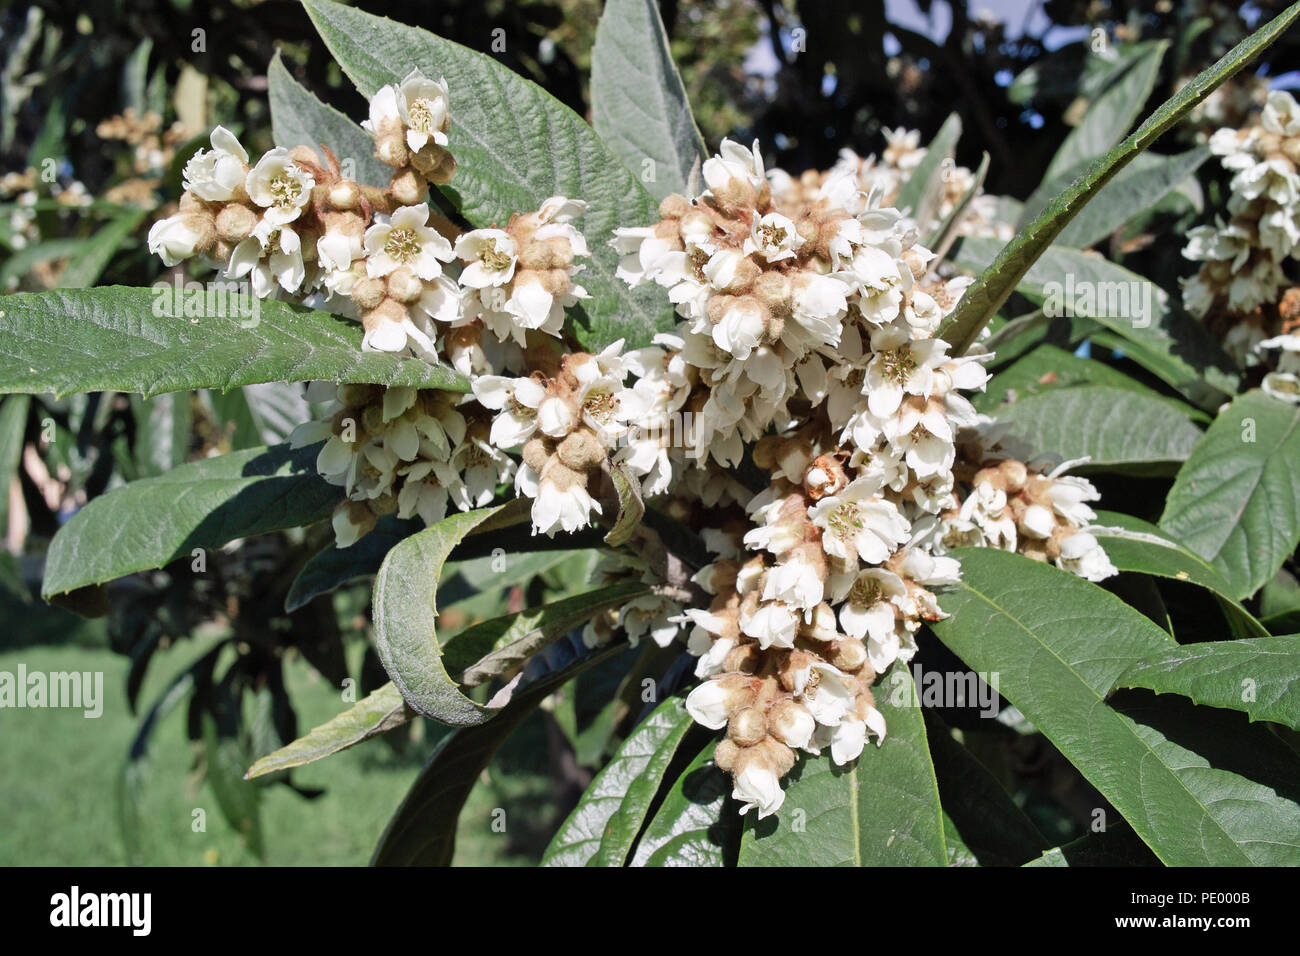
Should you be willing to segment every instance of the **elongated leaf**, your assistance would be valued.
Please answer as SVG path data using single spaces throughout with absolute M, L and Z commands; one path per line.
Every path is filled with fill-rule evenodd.
M 57 395 L 100 390 L 117 390 L 147 395 L 193 388 L 226 388 L 270 381 L 326 380 L 468 391 L 468 382 L 453 369 L 361 350 L 361 326 L 330 314 L 248 296 L 240 300 L 249 308 L 246 315 L 183 315 L 187 300 L 176 296 L 173 287 L 153 289 L 106 287 L 84 290 L 59 290 L 8 296 L 0 304 L 0 392 L 52 392 Z
M 1050 246 L 1088 200 L 1140 152 L 1147 148 L 1227 79 L 1244 67 L 1288 28 L 1300 13 L 1300 4 L 1294 4 L 1263 27 L 1255 31 L 1156 110 L 1141 126 L 1080 176 L 1014 239 L 1001 251 L 993 265 L 972 284 L 939 331 L 939 337 L 952 344 L 955 355 L 966 351 L 1040 254 Z
M 581 641 L 550 649 L 551 660 L 537 663 L 534 673 L 526 673 L 515 696 L 495 719 L 477 726 L 461 727 L 444 739 L 429 759 L 382 834 L 371 861 L 375 866 L 451 865 L 455 847 L 456 822 L 468 796 L 501 744 L 545 699 L 565 683 L 626 648 L 625 644 L 611 643 L 586 654 L 580 652 Z
M 942 185 L 942 174 L 943 162 L 951 160 L 962 131 L 961 117 L 954 112 L 946 120 L 927 147 L 926 154 L 916 166 L 894 200 L 894 205 L 925 226 L 931 217 L 931 208 Z
M 742 866 L 824 866 L 947 865 L 942 813 L 922 714 L 910 672 L 901 665 L 884 678 L 884 686 L 894 691 L 877 697 L 877 707 L 886 718 L 888 734 L 879 748 L 870 744 L 853 764 L 836 768 L 827 752 L 818 757 L 804 755 L 785 780 L 786 800 L 777 815 L 760 822 L 747 814 L 738 863 Z
M 1027 352 L 993 375 L 984 392 L 972 396 L 972 401 L 978 410 L 991 414 L 1001 405 L 1064 387 L 1083 385 L 1101 385 L 1133 391 L 1148 397 L 1163 400 L 1188 415 L 1209 419 L 1203 413 L 1177 400 L 1163 396 L 1122 372 L 1102 362 L 1082 358 L 1054 345 L 1042 344 Z
M 409 721 L 414 715 L 393 683 L 387 683 L 353 706 L 289 744 L 257 760 L 247 771 L 244 778 L 249 779 L 313 762 L 374 737 Z
M 67 289 L 88 288 L 96 283 L 114 255 L 143 220 L 145 213 L 143 209 L 128 209 L 98 230 L 78 251 L 59 275 L 59 287 Z
M 1048 166 L 1044 178 L 1051 179 L 1103 155 L 1118 143 L 1132 126 L 1153 89 L 1159 72 L 1160 63 L 1169 44 L 1165 41 L 1153 41 L 1131 51 L 1132 56 L 1125 59 L 1122 66 L 1093 99 L 1079 124 L 1068 135 Z
M 286 445 L 268 449 L 254 449 L 185 464 L 163 475 L 132 482 L 93 500 L 79 511 L 57 532 L 48 552 L 42 593 L 46 598 L 142 570 L 162 567 L 179 558 L 189 559 L 194 548 L 216 548 L 234 539 L 309 524 L 327 517 L 341 497 L 341 491 L 320 478 L 315 471 L 316 446 L 292 451 Z
M 449 148 L 459 164 L 453 183 L 444 190 L 456 200 L 462 214 L 476 226 L 506 225 L 512 214 L 537 210 L 547 198 L 558 195 L 585 200 L 590 208 L 577 224 L 589 240 L 592 257 L 581 276 L 581 283 L 593 297 L 584 304 L 591 326 L 578 334 L 593 350 L 623 337 L 629 347 L 647 344 L 654 333 L 673 327 L 673 312 L 662 288 L 630 289 L 615 276 L 619 254 L 607 244 L 615 227 L 651 224 L 658 219 L 655 200 L 582 119 L 537 86 L 490 57 L 434 35 L 325 0 L 306 0 L 307 10 L 331 53 L 362 94 L 369 97 L 385 84 L 400 83 L 412 67 L 448 80 L 452 120 Z
M 941 597 L 941 606 L 951 617 L 932 626 L 935 632 L 972 670 L 999 672 L 999 691 L 1054 743 L 1167 865 L 1239 865 L 1274 862 L 1295 852 L 1300 836 L 1283 831 L 1277 843 L 1262 842 L 1263 833 L 1275 833 L 1299 809 L 1242 772 L 1240 760 L 1229 766 L 1212 764 L 1199 753 L 1195 735 L 1180 735 L 1177 742 L 1144 720 L 1108 705 L 1105 699 L 1127 668 L 1151 655 L 1178 648 L 1157 625 L 1099 588 L 1047 565 L 993 549 L 958 549 L 964 580 Z M 1256 770 L 1271 772 L 1271 763 Z
M 261 788 L 243 779 L 243 771 L 248 762 L 247 748 L 238 737 L 222 733 L 218 727 L 218 721 L 206 715 L 203 724 L 203 739 L 206 762 L 206 782 L 211 786 L 222 814 L 230 825 L 247 843 L 251 851 L 260 859 L 264 852 L 260 812 Z
M 678 746 L 693 723 L 680 698 L 670 698 L 658 706 L 628 737 L 618 751 L 592 781 L 577 806 L 561 826 L 543 856 L 542 866 L 623 866 L 633 843 Z
M 639 175 L 650 194 L 659 200 L 672 193 L 686 193 L 693 166 L 707 159 L 707 152 L 694 120 L 684 86 L 673 59 L 657 3 L 652 0 L 608 0 L 597 25 L 591 63 L 591 120 L 597 133 L 630 170 Z
M 454 547 L 478 525 L 493 515 L 499 508 L 487 508 L 454 515 L 397 543 L 388 553 L 375 578 L 373 594 L 373 642 L 384 667 L 408 704 L 417 712 L 454 726 L 471 726 L 485 722 L 496 714 L 496 708 L 484 707 L 462 694 L 445 667 L 441 642 L 435 628 L 437 615 L 436 598 L 444 562 Z
M 1232 587 L 1211 564 L 1156 526 L 1127 515 L 1099 510 L 1095 524 L 1088 529 L 1103 546 L 1112 564 L 1121 571 L 1138 572 L 1195 584 L 1213 592 L 1225 605 L 1225 612 L 1233 616 L 1245 634 L 1252 636 L 1268 636 L 1268 630 L 1231 596 Z
M 142 476 L 158 476 L 182 464 L 188 459 L 192 430 L 191 394 L 186 392 L 160 394 L 149 400 L 132 396 L 132 403 L 136 410 L 136 432 L 135 453 L 136 463 Z
M 1170 693 L 1186 696 L 1196 703 L 1242 711 L 1252 720 L 1274 721 L 1300 731 L 1300 634 L 1188 645 L 1164 650 L 1133 663 L 1118 680 L 1117 686 L 1149 689 L 1159 694 Z
M 728 806 L 728 797 L 732 788 L 730 776 L 713 764 L 714 745 L 710 744 L 703 749 L 678 777 L 638 841 L 630 866 L 668 866 L 721 867 L 734 852 L 742 823 L 733 805 Z
M 1086 248 L 1099 242 L 1156 205 L 1190 176 L 1210 156 L 1207 148 L 1199 147 L 1178 155 L 1165 157 L 1146 153 L 1137 159 L 1123 172 L 1099 191 L 1061 233 L 1057 240 L 1058 245 L 1074 248 Z M 1144 157 L 1155 162 L 1138 163 Z
M 0 535 L 8 534 L 9 514 L 10 487 L 17 474 L 18 464 L 21 458 L 30 400 L 25 394 L 6 397 L 0 404 Z
M 1048 842 L 988 769 L 958 741 L 934 712 L 926 712 L 927 734 L 942 803 L 961 837 L 961 841 L 981 865 L 1016 866 L 1032 860 L 1048 848 Z
M 1106 385 L 1084 385 L 1057 389 L 1024 398 L 999 410 L 997 420 L 1010 425 L 1012 433 L 1028 442 L 1035 452 L 1060 455 L 1063 459 L 1090 458 L 1087 468 L 1122 466 L 1133 471 L 1170 473 L 1188 456 L 1202 434 L 1187 416 L 1161 399 Z
M 1112 345 L 1179 391 L 1199 407 L 1214 409 L 1237 390 L 1238 376 L 1231 361 L 1197 321 L 1173 307 L 1166 293 L 1152 282 L 1093 253 L 1055 246 L 1045 251 L 1021 277 L 1015 290 L 1056 315 L 1086 317 L 1114 332 L 1119 342 Z M 979 271 L 998 254 L 999 242 L 989 238 L 964 239 L 955 257 L 960 266 Z M 1100 344 L 1113 344 L 1094 333 L 1093 338 Z
M 1239 599 L 1251 595 L 1272 577 L 1300 540 L 1300 407 L 1283 403 L 1257 391 L 1238 397 L 1211 425 L 1177 476 L 1159 525 L 1215 566 L 1231 585 L 1230 596 Z
M 364 185 L 386 187 L 394 171 L 374 157 L 374 141 L 370 134 L 341 112 L 323 103 L 294 79 L 284 66 L 278 50 L 267 71 L 268 88 L 273 136 L 276 145 L 284 147 L 307 146 L 319 152 L 320 145 L 328 147 L 339 161 L 344 175 Z

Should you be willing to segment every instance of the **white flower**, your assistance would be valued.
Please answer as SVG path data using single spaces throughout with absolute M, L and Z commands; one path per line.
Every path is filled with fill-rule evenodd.
M 195 217 L 189 214 L 179 213 L 168 218 L 157 221 L 151 226 L 147 240 L 148 248 L 151 253 L 159 256 L 167 267 L 171 267 L 195 255 L 199 246 L 204 242 L 206 237 L 194 227 Z
M 869 635 L 873 640 L 884 643 L 893 634 L 897 618 L 897 609 L 905 609 L 907 601 L 907 591 L 902 579 L 892 572 L 879 568 L 871 568 L 862 571 L 854 580 L 839 613 L 839 620 L 846 634 L 862 640 Z
M 517 260 L 517 247 L 514 239 L 502 229 L 479 229 L 460 235 L 455 246 L 455 256 L 467 263 L 459 278 L 460 284 L 475 289 L 504 285 L 513 278 Z
M 501 412 L 494 419 L 489 440 L 496 448 L 509 449 L 521 445 L 536 432 L 538 408 L 546 397 L 545 389 L 531 378 L 510 378 L 486 374 L 472 381 L 473 394 L 484 407 Z
M 775 262 L 796 257 L 796 251 L 805 243 L 803 237 L 798 234 L 794 222 L 781 214 L 773 212 L 755 219 L 752 224 L 750 237 L 746 239 L 743 249 L 745 255 L 752 255 L 756 253 L 768 262 Z
M 752 614 L 741 613 L 740 626 L 742 632 L 758 641 L 761 648 L 776 647 L 793 648 L 799 620 L 797 615 L 787 606 L 778 602 L 768 602 L 763 604 Z
M 245 187 L 249 196 L 256 204 L 265 208 L 264 220 L 273 225 L 283 225 L 295 220 L 309 201 L 315 181 L 312 175 L 295 164 L 290 157 L 289 151 L 281 146 L 266 153 L 248 173 L 245 180 Z
M 734 786 L 732 797 L 743 804 L 739 810 L 742 815 L 752 809 L 757 808 L 760 820 L 778 811 L 784 802 L 785 794 L 781 788 L 779 779 L 774 772 L 752 762 L 733 778 Z
M 810 609 L 816 607 L 823 599 L 824 581 L 818 569 L 803 559 L 799 551 L 794 551 L 786 561 L 769 570 L 762 598 L 766 601 L 781 601 L 798 608 Z
M 808 516 L 813 524 L 823 529 L 822 545 L 827 554 L 843 559 L 859 558 L 869 564 L 881 564 L 909 537 L 910 526 L 894 504 L 878 495 L 881 480 L 865 477 L 854 479 L 838 496 L 827 496 L 809 509 Z
M 448 142 L 446 131 L 450 123 L 448 91 L 445 78 L 435 81 L 424 76 L 418 69 L 413 69 L 402 82 L 396 100 L 398 112 L 407 129 L 406 136 L 407 146 L 417 153 L 431 138 L 438 146 L 446 146 Z
M 437 230 L 426 226 L 430 207 L 422 205 L 400 207 L 390 217 L 376 216 L 376 222 L 366 230 L 364 240 L 367 274 L 372 277 L 387 276 L 401 266 L 408 266 L 420 279 L 431 280 L 441 275 L 441 262 L 450 262 L 454 257 L 451 245 Z
M 563 488 L 543 474 L 538 483 L 538 492 L 531 510 L 534 533 L 543 533 L 553 537 L 556 530 L 561 529 L 570 533 L 589 526 L 591 512 L 602 513 L 601 505 L 594 500 L 582 485 L 575 482 Z
M 738 704 L 738 697 L 733 686 L 723 680 L 709 680 L 699 685 L 689 693 L 683 704 L 694 721 L 711 730 L 718 730 L 726 725 L 732 711 Z
M 1118 573 L 1118 569 L 1111 564 L 1104 550 L 1093 535 L 1080 530 L 1062 541 L 1060 547 L 1060 556 L 1056 562 L 1058 567 L 1095 583 L 1103 580 Z
M 300 240 L 296 232 L 287 226 L 277 226 L 263 218 L 249 238 L 242 241 L 234 248 L 225 274 L 238 279 L 248 274 L 255 295 L 262 298 L 272 295 L 277 284 L 287 292 L 297 292 L 305 279 L 306 273 Z
M 227 202 L 234 199 L 245 179 L 248 154 L 234 135 L 223 127 L 217 126 L 210 135 L 212 150 L 201 150 L 193 155 L 186 164 L 183 173 L 183 188 L 206 202 Z
M 703 180 L 709 189 L 715 193 L 727 190 L 734 181 L 756 189 L 765 184 L 765 172 L 759 144 L 756 139 L 751 150 L 730 139 L 723 139 L 717 154 L 704 162 L 701 171 Z
M 846 676 L 832 665 L 822 662 L 814 662 L 805 670 L 796 675 L 795 692 L 819 724 L 826 726 L 836 726 L 853 709 L 855 696 Z

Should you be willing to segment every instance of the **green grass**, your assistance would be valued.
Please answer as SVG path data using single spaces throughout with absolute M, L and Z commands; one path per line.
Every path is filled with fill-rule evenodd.
M 6 768 L 0 798 L 0 865 L 119 865 L 128 862 L 118 823 L 120 773 L 138 720 L 128 712 L 125 694 L 126 659 L 100 647 L 65 644 L 0 649 L 0 671 L 15 672 L 21 662 L 31 671 L 103 671 L 103 716 L 87 719 L 79 711 L 47 709 L 0 709 L 0 764 Z M 308 801 L 281 784 L 261 787 L 260 815 L 267 865 L 362 865 L 431 748 L 436 728 L 400 753 L 378 739 L 293 772 L 295 786 L 325 789 L 324 795 Z M 185 706 L 173 711 L 155 731 L 141 791 L 141 862 L 156 865 L 256 865 L 259 860 L 222 816 L 210 785 L 194 779 L 194 757 L 184 728 Z M 524 726 L 474 793 L 459 823 L 457 865 L 526 864 L 535 860 L 557 820 L 539 758 L 540 720 Z M 286 663 L 286 680 L 303 732 L 345 708 L 340 694 L 299 658 Z M 187 642 L 156 657 L 140 698 L 142 711 L 148 707 L 173 676 L 200 653 L 195 643 Z M 507 809 L 507 833 L 494 833 L 491 826 L 494 807 Z M 203 809 L 207 827 L 196 833 L 194 810 Z

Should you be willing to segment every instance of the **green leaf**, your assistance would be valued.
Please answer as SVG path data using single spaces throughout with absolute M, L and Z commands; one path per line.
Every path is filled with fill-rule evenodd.
M 677 749 L 693 723 L 680 698 L 668 698 L 631 732 L 618 751 L 592 781 L 575 808 L 559 829 L 542 858 L 541 866 L 623 866 Z
M 1159 73 L 1160 63 L 1170 43 L 1162 40 L 1137 45 L 1126 53 L 1130 55 L 1113 77 L 1107 78 L 1106 85 L 1093 99 L 1079 124 L 1067 136 L 1043 175 L 1045 180 L 1054 178 L 1101 156 L 1114 147 L 1132 126 L 1151 93 Z
M 1290 851 L 1261 842 L 1261 834 L 1272 832 L 1297 809 L 1238 770 L 1239 764 L 1212 766 L 1197 750 L 1199 737 L 1180 733 L 1177 743 L 1147 720 L 1158 720 L 1158 713 L 1143 711 L 1137 718 L 1105 701 L 1123 673 L 1138 660 L 1178 647 L 1158 626 L 1104 590 L 1046 564 L 994 549 L 957 549 L 964 579 L 939 599 L 949 618 L 931 625 L 938 637 L 974 671 L 999 673 L 999 692 L 1025 715 L 1102 794 L 1167 865 L 1244 865 L 1273 862 Z
M 952 345 L 954 354 L 964 354 L 1041 253 L 1048 248 L 1089 199 L 1137 155 L 1142 152 L 1208 96 L 1220 84 L 1236 73 L 1280 36 L 1300 14 L 1300 4 L 1294 4 L 1265 26 L 1254 32 L 1164 103 L 1133 133 L 1081 175 L 1003 249 L 992 266 L 975 280 L 937 334 Z
M 1147 473 L 1172 473 L 1180 462 L 1186 459 L 1202 434 L 1186 415 L 1159 398 L 1107 385 L 1083 385 L 1056 389 L 1023 398 L 998 410 L 997 422 L 1009 425 L 1012 433 L 1028 442 L 1036 454 L 1056 454 L 1067 460 L 1088 457 L 1087 469 L 1120 467 L 1128 471 Z
M 892 670 L 885 683 L 894 690 L 877 698 L 877 707 L 886 718 L 887 736 L 879 748 L 869 743 L 860 757 L 850 765 L 835 767 L 828 754 L 817 756 L 804 755 L 783 781 L 786 801 L 776 816 L 759 821 L 747 814 L 738 863 L 742 866 L 946 866 L 948 861 L 939 796 L 923 718 L 911 675 L 903 665 Z
M 1148 279 L 1114 264 L 1095 253 L 1055 246 L 1047 249 L 1019 279 L 1015 290 L 1053 314 L 1085 317 L 1116 333 L 1118 343 L 1093 333 L 1094 342 L 1117 348 L 1201 407 L 1213 410 L 1237 389 L 1238 376 L 1232 361 L 1208 335 L 1203 325 L 1170 305 L 1168 295 Z M 997 255 L 999 240 L 980 238 L 963 239 L 954 260 L 965 269 L 980 270 Z
M 1095 524 L 1087 529 L 1102 544 L 1112 564 L 1121 571 L 1137 572 L 1195 584 L 1212 592 L 1225 604 L 1226 611 L 1249 636 L 1267 636 L 1269 631 L 1232 597 L 1230 585 L 1211 564 L 1157 526 L 1128 515 L 1098 510 Z
M 419 66 L 426 75 L 446 78 L 449 85 L 452 121 L 449 148 L 459 163 L 452 185 L 443 189 L 475 226 L 505 225 L 513 214 L 537 210 L 547 198 L 558 195 L 585 200 L 590 208 L 577 224 L 589 241 L 592 256 L 581 275 L 581 283 L 593 297 L 583 304 L 590 323 L 578 336 L 591 351 L 623 338 L 631 348 L 647 344 L 655 332 L 671 330 L 674 314 L 663 289 L 646 287 L 634 291 L 615 276 L 619 255 L 608 243 L 614 227 L 650 224 L 658 220 L 656 201 L 583 119 L 539 87 L 490 57 L 429 33 L 326 0 L 305 0 L 306 8 L 327 47 L 361 93 L 368 98 L 385 84 L 400 83 L 411 69 Z
M 414 716 L 414 712 L 408 708 L 396 687 L 390 681 L 365 698 L 293 742 L 257 760 L 247 771 L 246 780 L 313 762 L 370 739 L 407 722 Z
M 386 556 L 376 576 L 373 591 L 373 642 L 386 671 L 409 705 L 419 713 L 454 726 L 473 726 L 487 721 L 497 713 L 497 708 L 482 706 L 462 694 L 446 669 L 441 642 L 435 630 L 437 588 L 447 556 L 466 535 L 501 509 L 497 506 L 453 515 L 397 543 Z
M 735 804 L 727 802 L 732 786 L 730 776 L 713 764 L 714 745 L 710 744 L 697 755 L 675 781 L 637 843 L 630 866 L 668 866 L 722 867 L 728 858 L 733 858 L 741 823 Z
M 1082 249 L 1096 244 L 1155 206 L 1166 196 L 1192 175 L 1209 156 L 1208 147 L 1199 147 L 1175 156 L 1158 156 L 1148 153 L 1142 154 L 1123 172 L 1099 191 L 1060 234 L 1056 243 L 1062 246 Z M 1061 189 L 1067 187 L 1069 182 L 1060 182 Z
M 1014 866 L 1029 862 L 1048 848 L 1048 842 L 989 770 L 957 740 L 934 712 L 926 711 L 927 735 L 942 804 L 966 847 L 981 865 Z
M 1177 400 L 1163 396 L 1121 371 L 1100 361 L 1081 358 L 1066 350 L 1050 344 L 1042 344 L 1033 348 L 994 374 L 983 392 L 971 397 L 978 411 L 994 415 L 999 406 L 1017 401 L 1025 397 L 1077 385 L 1101 385 L 1133 391 L 1148 397 L 1162 400 L 1190 415 L 1209 418 L 1198 410 Z
M 316 446 L 292 451 L 286 445 L 268 449 L 252 449 L 185 464 L 163 475 L 129 483 L 93 500 L 80 510 L 56 533 L 48 552 L 42 593 L 45 598 L 143 570 L 159 568 L 179 558 L 190 559 L 192 550 L 216 548 L 238 538 L 309 524 L 327 517 L 341 497 L 340 490 L 326 483 L 315 471 Z
M 248 763 L 247 749 L 238 737 L 222 733 L 218 730 L 218 721 L 205 714 L 203 722 L 203 739 L 206 762 L 206 781 L 211 785 L 220 810 L 227 821 L 247 842 L 250 849 L 260 859 L 264 851 L 260 814 L 261 789 L 244 779 L 243 772 Z
M 267 71 L 268 89 L 274 143 L 283 147 L 307 146 L 319 152 L 320 145 L 328 147 L 338 159 L 345 175 L 364 185 L 386 187 L 394 171 L 374 156 L 374 141 L 370 134 L 344 114 L 319 100 L 291 76 L 277 51 Z
M 1193 644 L 1163 650 L 1133 663 L 1116 682 L 1119 687 L 1148 689 L 1160 694 L 1170 693 L 1182 695 L 1199 704 L 1245 712 L 1251 720 L 1273 721 L 1300 731 L 1300 635 Z
M 926 154 L 916 166 L 906 182 L 902 185 L 893 204 L 923 226 L 933 218 L 933 208 L 942 185 L 942 169 L 945 161 L 951 161 L 962 132 L 962 124 L 959 114 L 951 113 L 926 149 Z
M 1276 400 L 1257 390 L 1237 398 L 1211 425 L 1178 474 L 1159 523 L 1160 527 L 1213 564 L 1230 583 L 1230 597 L 1240 599 L 1251 595 L 1270 579 L 1300 542 L 1300 443 L 1300 407 Z
M 189 455 L 192 432 L 192 394 L 187 391 L 161 394 L 149 400 L 132 395 L 136 424 L 135 457 L 140 476 L 158 476 L 184 464 Z
M 0 536 L 8 534 L 10 489 L 17 472 L 22 453 L 30 400 L 27 395 L 16 395 L 4 399 L 0 404 Z
M 469 391 L 467 380 L 451 368 L 361 350 L 362 329 L 358 324 L 332 315 L 276 301 L 241 297 L 250 317 L 181 314 L 191 305 L 200 307 L 198 296 L 177 296 L 172 286 L 148 289 L 112 287 L 19 294 L 6 297 L 0 305 L 0 392 L 52 392 L 57 395 L 113 389 L 147 395 L 194 388 L 225 388 L 271 381 L 325 380 Z
M 592 52 L 590 91 L 592 123 L 597 133 L 630 170 L 639 174 L 656 200 L 673 193 L 686 193 L 693 168 L 707 159 L 707 150 L 694 120 L 684 86 L 673 59 L 657 3 L 652 0 L 608 0 L 598 22 Z M 653 162 L 650 177 L 644 176 L 646 158 Z
M 1036 859 L 1023 865 L 1029 867 L 1116 867 L 1159 866 L 1160 862 L 1129 826 L 1122 823 L 1109 825 L 1105 830 L 1091 833 L 1061 846 L 1052 848 Z
M 114 255 L 134 232 L 145 216 L 145 210 L 132 208 L 127 210 L 103 226 L 80 247 L 59 275 L 59 288 L 78 289 L 90 287 L 96 283 Z
M 416 779 L 380 838 L 371 862 L 375 866 L 450 865 L 455 850 L 456 822 L 467 798 L 503 741 L 549 696 L 568 681 L 627 648 L 625 644 L 613 642 L 584 655 L 571 648 L 555 648 L 555 660 L 522 684 L 510 702 L 495 719 L 477 726 L 458 728 L 442 741 Z

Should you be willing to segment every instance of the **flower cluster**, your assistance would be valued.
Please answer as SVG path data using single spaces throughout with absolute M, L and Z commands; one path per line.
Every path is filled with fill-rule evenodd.
M 702 167 L 703 192 L 664 198 L 658 223 L 614 230 L 623 281 L 664 287 L 681 320 L 642 349 L 581 352 L 565 336 L 564 311 L 587 295 L 575 280 L 589 247 L 576 225 L 586 206 L 559 195 L 499 226 L 462 231 L 425 204 L 428 186 L 451 178 L 449 91 L 417 73 L 375 95 L 367 124 L 377 156 L 396 171 L 385 190 L 346 181 L 329 150 L 273 150 L 254 163 L 225 129 L 189 163 L 180 212 L 154 226 L 149 243 L 169 265 L 196 254 L 214 259 L 231 276 L 250 276 L 256 293 L 318 298 L 364 325 L 363 347 L 446 362 L 470 379 L 471 392 L 316 383 L 309 398 L 332 402 L 326 417 L 296 430 L 295 445 L 322 443 L 316 468 L 347 495 L 333 518 L 338 545 L 349 546 L 385 513 L 438 522 L 448 509 L 486 506 L 507 483 L 531 501 L 533 533 L 553 535 L 613 521 L 614 486 L 631 484 L 672 522 L 695 533 L 707 556 L 693 576 L 655 565 L 663 541 L 647 529 L 601 573 L 609 580 L 631 577 L 662 588 L 592 619 L 583 633 L 591 645 L 610 639 L 616 627 L 665 647 L 684 635 L 701 683 L 685 701 L 698 723 L 727 732 L 715 760 L 733 776 L 736 798 L 765 817 L 782 805 L 781 781 L 801 752 L 828 752 L 841 765 L 888 732 L 871 690 L 878 675 L 915 654 L 921 625 L 944 617 L 934 590 L 960 580 L 960 566 L 947 550 L 961 543 L 1015 549 L 1096 581 L 1115 571 L 1086 527 L 1097 492 L 1085 481 L 1027 465 L 1004 451 L 963 393 L 984 388 L 986 353 L 954 357 L 936 333 L 970 280 L 938 278 L 916 223 L 884 201 L 896 189 L 879 172 L 914 169 L 920 153 L 913 135 L 892 133 L 882 167 L 846 159 L 833 170 L 796 179 L 765 167 L 760 151 L 728 140 Z M 937 207 L 942 217 L 972 189 L 966 178 Z
M 1188 311 L 1204 319 L 1222 340 L 1227 350 L 1244 364 L 1269 348 L 1286 344 L 1275 336 L 1290 326 L 1281 310 L 1285 292 L 1292 284 L 1284 268 L 1287 261 L 1296 258 L 1300 245 L 1300 106 L 1287 91 L 1271 92 L 1256 121 L 1239 129 L 1221 128 L 1210 137 L 1209 146 L 1232 175 L 1227 209 L 1228 219 L 1192 229 L 1183 255 L 1201 263 L 1198 273 L 1183 283 L 1183 298 Z M 1293 372 L 1279 369 L 1280 378 L 1265 379 L 1268 390 L 1284 396 L 1294 396 L 1297 390 Z

